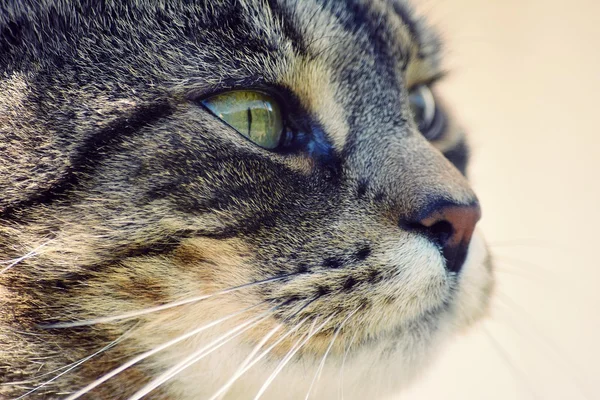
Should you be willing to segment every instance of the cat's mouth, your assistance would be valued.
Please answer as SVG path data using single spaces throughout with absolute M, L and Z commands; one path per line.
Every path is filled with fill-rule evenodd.
M 344 335 L 354 335 L 364 344 L 374 344 L 382 341 L 413 337 L 417 337 L 424 340 L 447 328 L 453 329 L 464 329 L 486 316 L 494 283 L 491 266 L 491 260 L 484 241 L 477 231 L 469 247 L 461 272 L 457 274 L 448 272 L 438 250 L 428 242 L 422 242 L 418 238 L 416 246 L 420 248 L 422 257 L 419 263 L 399 263 L 399 254 L 389 254 L 389 261 L 395 261 L 395 275 L 366 290 L 365 295 L 369 295 L 369 302 L 363 303 L 355 312 L 346 324 L 348 332 Z M 312 315 L 317 315 L 328 310 L 326 302 L 321 302 L 321 309 L 312 310 Z M 330 339 L 338 326 L 332 324 L 326 331 L 329 335 L 323 335 Z M 344 304 L 342 299 L 337 304 Z

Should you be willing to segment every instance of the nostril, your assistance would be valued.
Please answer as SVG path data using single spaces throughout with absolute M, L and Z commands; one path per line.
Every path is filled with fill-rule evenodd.
M 454 230 L 450 222 L 444 220 L 435 223 L 431 226 L 427 226 L 417 222 L 415 223 L 408 223 L 400 224 L 400 227 L 408 231 L 418 233 L 426 237 L 435 243 L 438 247 L 443 248 L 449 243 L 452 237 Z
M 454 230 L 453 226 L 450 222 L 443 220 L 445 221 L 440 221 L 427 228 L 426 229 L 431 239 L 442 248 L 446 246 L 449 242 L 453 234 Z
M 469 243 L 476 224 L 482 214 L 478 205 L 463 206 L 442 203 L 431 207 L 427 213 L 416 221 L 404 222 L 400 222 L 400 227 L 406 230 L 421 234 L 426 237 L 439 247 L 446 262 L 446 267 L 449 272 L 459 273 L 466 257 Z

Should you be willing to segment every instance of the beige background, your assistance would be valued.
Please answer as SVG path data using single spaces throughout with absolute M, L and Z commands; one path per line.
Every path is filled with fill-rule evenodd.
M 600 289 L 600 178 L 600 2 L 591 0 L 423 0 L 420 6 L 440 30 L 448 45 L 450 76 L 442 86 L 444 93 L 469 131 L 474 152 L 470 174 L 482 203 L 484 217 L 481 224 L 497 257 L 499 293 L 495 300 L 492 317 L 479 328 L 454 342 L 432 370 L 408 392 L 396 397 L 403 400 L 446 399 L 517 399 L 600 399 L 599 373 L 600 369 Z

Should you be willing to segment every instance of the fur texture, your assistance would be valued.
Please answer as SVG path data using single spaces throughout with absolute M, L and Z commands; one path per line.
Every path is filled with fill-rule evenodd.
M 208 399 L 235 376 L 257 344 L 273 349 L 233 383 L 225 398 L 253 398 L 289 353 L 289 362 L 264 393 L 263 398 L 334 398 L 343 391 L 346 400 L 382 397 L 407 384 L 435 353 L 440 342 L 484 315 L 494 280 L 482 237 L 476 233 L 460 275 L 447 272 L 441 250 L 425 236 L 403 228 L 402 221 L 413 220 L 438 201 L 467 206 L 477 201 L 464 176 L 466 149 L 463 135 L 448 115 L 443 137 L 430 143 L 418 131 L 407 104 L 410 87 L 434 82 L 441 74 L 439 42 L 403 1 L 239 0 L 191 1 L 134 1 L 6 0 L 0 3 L 0 350 L 0 398 L 64 398 L 142 354 L 217 320 L 232 317 L 198 332 L 129 367 L 83 395 L 91 399 L 126 399 L 181 361 L 242 324 L 255 321 L 235 337 L 146 395 L 154 399 Z M 202 107 L 199 101 L 212 93 L 241 88 L 261 89 L 280 99 L 288 123 L 307 140 L 289 152 L 271 152 L 254 145 Z M 179 301 L 185 304 L 142 314 L 138 311 Z M 220 294 L 222 290 L 274 279 Z M 106 320 L 131 312 L 138 316 Z

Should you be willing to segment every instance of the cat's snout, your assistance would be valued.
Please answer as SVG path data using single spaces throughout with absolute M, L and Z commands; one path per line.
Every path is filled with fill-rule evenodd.
M 471 205 L 459 205 L 445 201 L 436 203 L 426 209 L 419 218 L 412 222 L 402 224 L 405 229 L 416 231 L 426 236 L 441 248 L 444 257 L 446 261 L 446 267 L 449 272 L 458 273 L 463 266 L 474 229 L 476 224 L 481 216 L 481 210 L 479 204 L 476 202 Z

